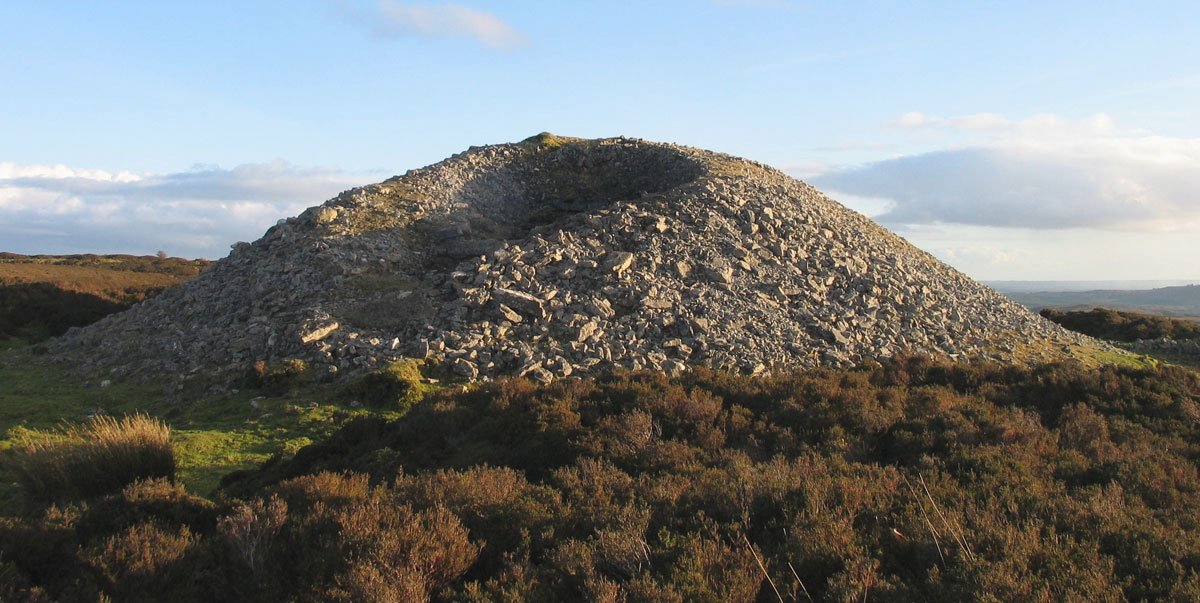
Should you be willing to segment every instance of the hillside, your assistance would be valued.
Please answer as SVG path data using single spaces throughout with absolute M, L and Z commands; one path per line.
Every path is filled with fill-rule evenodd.
M 13 337 L 28 341 L 38 341 L 65 333 L 68 328 L 86 325 L 158 294 L 169 287 L 195 277 L 210 265 L 209 261 L 147 256 L 112 255 L 29 256 L 0 252 L 0 340 Z
M 1185 285 L 1143 290 L 1107 290 L 1056 292 L 1009 292 L 1008 297 L 1036 311 L 1046 308 L 1062 311 L 1073 310 L 1088 310 L 1097 307 L 1128 311 L 1157 314 L 1169 317 L 1200 318 L 1200 285 Z
M 597 601 L 1043 600 L 1200 599 L 1200 475 L 1200 377 L 1065 330 L 963 275 L 808 186 L 762 164 L 703 150 L 628 138 L 583 140 L 543 134 L 515 144 L 475 147 L 434 165 L 351 191 L 281 222 L 189 281 L 41 346 L 0 350 L 0 453 L 0 600 L 229 601 Z
M 1149 339 L 1168 339 L 1173 340 L 1200 339 L 1200 322 L 1167 318 L 1130 312 L 1115 311 L 1103 308 L 1095 308 L 1089 311 L 1078 311 L 1062 312 L 1051 309 L 1041 309 L 1041 315 L 1071 330 L 1101 339 L 1123 342 L 1132 342 Z

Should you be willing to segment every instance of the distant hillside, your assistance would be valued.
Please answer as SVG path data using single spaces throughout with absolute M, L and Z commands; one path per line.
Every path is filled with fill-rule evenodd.
M 1096 307 L 1142 312 L 1175 317 L 1200 317 L 1200 285 L 1186 285 L 1143 290 L 1101 290 L 1070 292 L 1012 292 L 1005 294 L 1010 298 L 1036 311 L 1047 307 L 1059 310 L 1089 310 Z
M 92 295 L 107 301 L 129 305 L 150 297 L 170 286 L 193 278 L 213 263 L 207 260 L 191 260 L 173 257 L 86 254 L 61 256 L 49 255 L 28 256 L 0 251 L 0 286 L 36 283 L 48 283 L 62 290 Z
M 1071 330 L 1102 339 L 1124 342 L 1162 338 L 1174 340 L 1191 339 L 1200 339 L 1200 322 L 1167 318 L 1129 312 L 1122 312 L 1099 308 L 1088 311 L 1075 311 L 1063 312 L 1047 308 L 1040 311 L 1041 315 Z
M 93 254 L 61 256 L 44 255 L 28 256 L 0 251 L 0 339 L 15 337 L 33 342 L 61 334 L 71 327 L 89 324 L 109 314 L 121 311 L 138 302 L 156 295 L 172 285 L 191 279 L 209 266 L 209 261 L 167 257 Z
M 1200 284 L 1200 279 L 1128 279 L 1124 280 L 1040 280 L 1032 281 L 1010 280 L 981 280 L 982 283 L 1004 294 L 1015 293 L 1046 292 L 1075 292 L 1105 290 L 1131 291 Z

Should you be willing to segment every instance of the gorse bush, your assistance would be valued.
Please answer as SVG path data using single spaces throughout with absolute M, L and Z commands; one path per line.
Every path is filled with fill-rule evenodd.
M 18 450 L 12 463 L 19 482 L 29 500 L 36 503 L 79 500 L 116 491 L 137 480 L 158 477 L 174 480 L 176 465 L 168 427 L 160 421 L 141 414 L 122 417 L 96 416 L 83 425 L 65 426 L 55 433 L 41 434 L 40 438 L 28 441 Z

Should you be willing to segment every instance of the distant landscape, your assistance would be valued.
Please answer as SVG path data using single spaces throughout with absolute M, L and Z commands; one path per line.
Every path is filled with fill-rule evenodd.
M 1179 318 L 1195 319 L 1200 320 L 1200 285 L 1190 285 L 1127 290 L 1119 289 L 1073 290 L 1010 290 L 998 289 L 1001 293 L 1035 311 L 1047 308 L 1062 310 L 1087 310 L 1097 307 L 1119 310 L 1126 310 Z
M 981 280 L 980 282 L 1002 293 L 1063 292 L 1078 292 L 1104 290 L 1117 290 L 1121 291 L 1144 290 L 1200 284 L 1200 279 L 1175 279 L 1167 280 L 1160 279 L 1156 280 Z
M 28 255 L 0 252 L 0 339 L 14 337 L 33 342 L 62 334 L 70 327 L 87 325 L 106 315 L 126 309 L 133 304 L 156 295 L 168 287 L 192 278 L 212 263 L 206 260 L 192 260 L 162 256 L 104 255 L 86 254 L 61 256 L 49 255 Z

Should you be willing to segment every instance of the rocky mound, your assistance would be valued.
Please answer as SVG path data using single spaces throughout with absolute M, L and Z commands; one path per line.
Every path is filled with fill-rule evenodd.
M 766 166 L 718 153 L 633 139 L 578 140 L 541 135 L 520 143 L 473 148 L 439 163 L 377 184 L 355 189 L 274 226 L 258 242 L 236 244 L 230 255 L 192 281 L 57 341 L 58 348 L 86 368 L 100 368 L 117 375 L 178 375 L 188 372 L 240 372 L 257 360 L 305 359 L 327 375 L 372 368 L 402 356 L 437 357 L 469 379 L 516 373 L 542 380 L 616 366 L 674 371 L 693 363 L 753 372 L 784 366 L 846 363 L 908 350 L 953 356 L 1001 353 L 1032 342 L 1060 345 L 1083 341 L 949 267 L 807 185 Z

